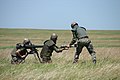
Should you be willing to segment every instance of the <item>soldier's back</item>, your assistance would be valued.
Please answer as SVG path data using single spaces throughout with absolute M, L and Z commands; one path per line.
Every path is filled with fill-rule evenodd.
M 44 43 L 44 45 L 42 49 L 40 54 L 41 56 L 46 55 L 49 53 L 51 54 L 53 51 L 52 46 L 56 44 L 51 40 L 46 40 Z

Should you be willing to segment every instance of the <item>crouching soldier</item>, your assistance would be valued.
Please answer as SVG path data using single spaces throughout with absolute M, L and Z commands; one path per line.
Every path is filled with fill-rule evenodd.
M 24 43 L 20 43 L 16 44 L 16 47 L 12 50 L 11 55 L 12 59 L 11 60 L 11 64 L 19 64 L 24 62 L 26 57 L 28 54 L 28 53 L 27 49 L 23 47 L 24 48 L 19 48 L 17 47 L 22 45 L 23 46 L 28 45 L 32 45 L 32 44 L 29 39 L 25 38 L 23 42 Z
M 78 23 L 74 22 L 71 24 L 72 31 L 71 29 L 73 36 L 71 43 L 67 46 L 69 47 L 75 43 L 76 42 L 77 42 L 76 53 L 75 51 L 74 59 L 73 63 L 74 63 L 78 62 L 79 56 L 82 51 L 83 47 L 86 47 L 88 51 L 92 58 L 93 63 L 96 64 L 96 52 L 94 51 L 92 43 L 88 36 L 86 32 L 86 29 L 83 27 L 79 27 Z
M 56 45 L 56 43 L 58 36 L 54 33 L 53 33 L 50 38 L 50 39 L 45 41 L 44 44 L 44 45 L 41 51 L 40 56 L 42 59 L 42 63 L 51 63 L 52 62 L 51 58 L 53 50 L 54 51 L 56 51 L 58 53 L 63 51 L 63 49 L 62 48 L 58 48 Z

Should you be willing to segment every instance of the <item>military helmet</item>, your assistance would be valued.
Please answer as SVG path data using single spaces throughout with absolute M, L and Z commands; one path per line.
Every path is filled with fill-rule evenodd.
M 58 34 L 53 33 L 50 38 L 52 40 L 56 40 L 58 36 L 56 35 Z
M 77 22 L 72 22 L 71 24 L 71 28 L 74 28 L 75 25 L 79 25 L 78 24 Z
M 26 44 L 30 42 L 30 40 L 28 38 L 24 38 L 23 44 Z

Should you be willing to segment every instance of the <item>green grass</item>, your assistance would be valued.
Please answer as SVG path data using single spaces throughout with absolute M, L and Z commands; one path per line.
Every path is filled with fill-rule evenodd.
M 74 53 L 74 48 L 69 49 L 69 51 L 64 51 L 61 53 L 53 53 L 52 60 L 53 62 L 50 64 L 41 64 L 35 59 L 33 55 L 29 55 L 26 60 L 25 63 L 18 65 L 14 65 L 10 64 L 10 62 L 11 58 L 10 53 L 15 45 L 17 43 L 22 42 L 24 38 L 28 38 L 35 44 L 42 44 L 46 39 L 50 39 L 49 38 L 52 33 L 55 33 L 59 35 L 57 45 L 68 44 L 70 41 L 72 37 L 72 35 L 70 31 L 68 30 L 46 30 L 26 29 L 6 29 L 0 28 L 0 80 L 120 80 L 120 31 L 118 30 L 109 30 L 89 30 L 88 32 L 90 39 L 91 39 L 95 49 L 97 57 L 97 64 L 95 65 L 92 63 L 91 58 L 91 57 L 86 49 L 84 48 L 80 56 L 80 58 L 78 64 L 72 64 Z M 40 51 L 42 49 L 38 49 L 40 53 Z
M 72 64 L 71 62 L 67 62 L 63 64 L 57 63 L 58 62 L 54 62 L 51 64 L 42 64 L 30 63 L 26 63 L 18 65 L 12 65 L 6 61 L 0 63 L 4 63 L 3 66 L 0 67 L 0 72 L 1 70 L 0 76 L 3 80 L 6 79 L 16 80 L 17 79 L 23 80 L 24 79 L 30 80 L 34 79 L 37 80 L 37 79 L 44 80 L 62 80 L 60 79 L 65 80 L 102 80 L 100 79 L 107 80 L 114 80 L 112 79 L 119 80 L 120 78 L 120 72 L 119 74 L 120 70 L 119 62 L 114 63 L 114 64 L 110 62 L 112 61 L 106 60 L 98 60 L 98 64 L 94 65 L 92 65 L 94 64 L 90 62 L 92 61 L 87 60 L 89 61 L 83 62 L 79 62 L 79 64 Z
M 48 37 L 53 33 L 57 33 L 59 37 L 58 41 L 58 45 L 64 44 L 68 44 L 70 41 L 72 37 L 71 32 L 68 30 L 43 30 L 27 29 L 7 29 L 1 28 L 0 31 L 0 49 L 11 48 L 13 48 L 9 46 L 15 46 L 16 43 L 21 42 L 22 42 L 24 38 L 28 38 L 32 40 L 35 44 L 42 44 L 44 40 L 45 42 L 45 40 L 50 38 Z M 116 44 L 119 42 L 120 42 L 120 31 L 118 30 L 112 31 L 114 30 L 107 31 L 109 30 L 104 31 L 106 30 L 101 31 L 103 30 L 90 30 L 92 31 L 88 31 L 88 33 L 90 37 L 90 38 L 93 42 L 95 47 L 120 47 L 120 44 Z M 110 43 L 111 44 L 106 44 L 106 41 L 109 41 Z M 62 37 L 65 35 L 67 35 L 66 37 Z

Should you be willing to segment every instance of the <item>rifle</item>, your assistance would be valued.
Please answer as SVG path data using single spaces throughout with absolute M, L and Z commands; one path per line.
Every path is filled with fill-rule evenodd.
M 59 47 L 65 49 L 63 50 L 68 50 L 69 47 L 66 45 L 62 45 Z M 73 44 L 75 45 L 71 45 L 70 48 L 77 47 L 77 44 Z
M 68 50 L 68 46 L 66 45 L 61 45 L 60 48 L 62 48 L 64 50 Z
M 27 52 L 27 55 L 23 58 L 25 59 L 28 55 L 29 54 L 34 54 L 35 59 L 36 59 L 38 58 L 38 59 L 41 64 L 41 60 L 39 56 L 38 51 L 36 48 L 42 48 L 44 46 L 42 45 L 33 45 L 35 44 L 29 45 L 24 45 L 20 43 L 19 43 L 17 44 L 16 45 L 17 50 L 18 49 L 22 49 L 22 48 L 26 49 L 30 49 L 32 51 Z M 37 56 L 37 58 L 36 58 L 35 53 Z
M 29 45 L 24 45 L 20 43 L 18 43 L 17 45 L 16 43 L 16 48 L 19 49 L 23 48 L 27 49 L 36 48 L 42 48 L 44 46 L 42 45 L 33 45 L 35 44 Z
M 41 60 L 38 53 L 38 50 L 36 48 L 38 47 L 34 48 L 36 47 L 32 47 L 30 52 L 27 54 L 34 54 L 35 59 L 37 60 L 38 57 L 38 59 L 41 64 Z M 37 57 L 36 59 L 35 53 L 37 56 Z M 40 48 L 41 48 L 41 47 L 40 46 Z
M 77 47 L 77 44 L 76 43 L 72 45 L 71 44 L 70 48 Z

